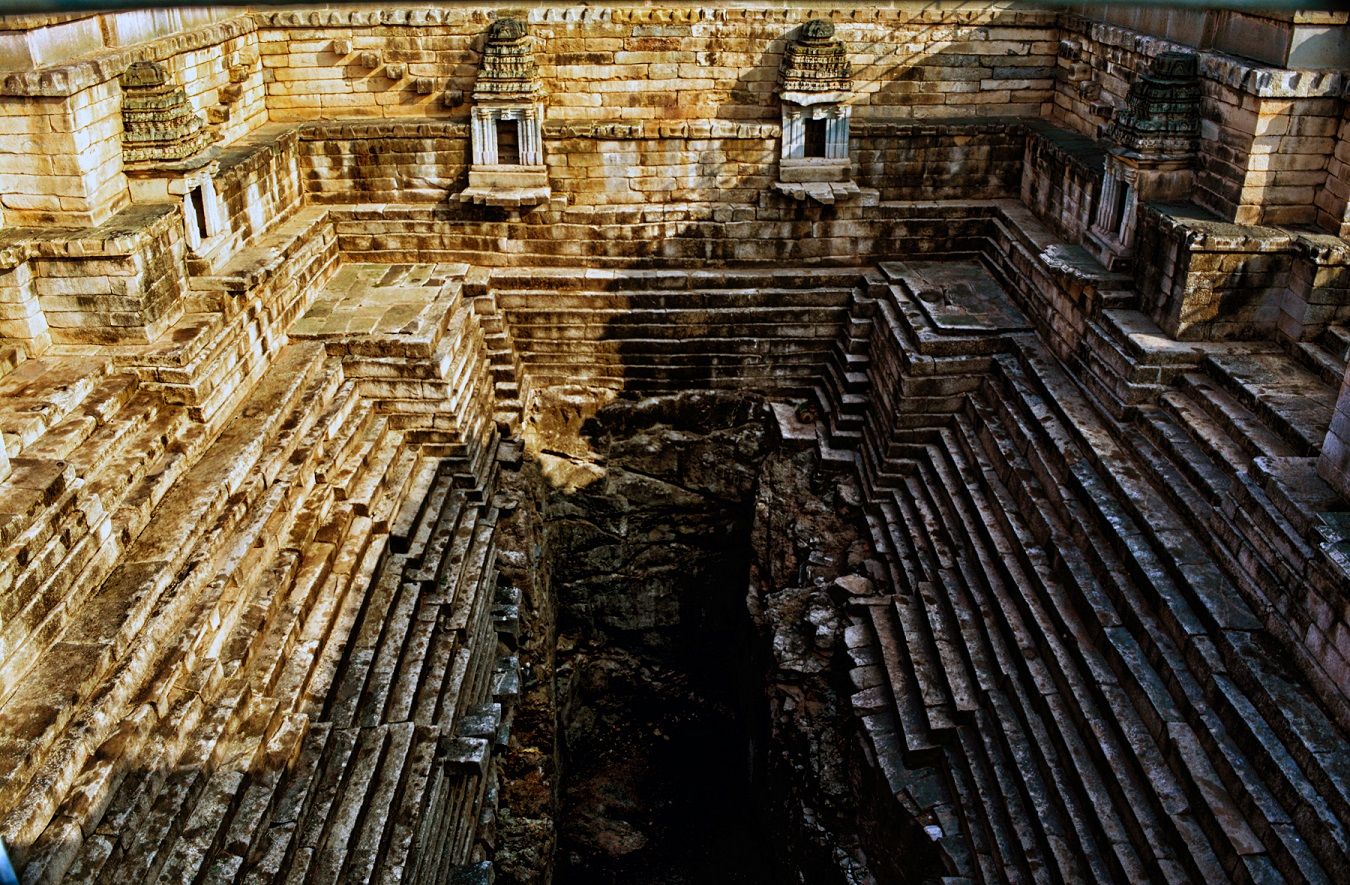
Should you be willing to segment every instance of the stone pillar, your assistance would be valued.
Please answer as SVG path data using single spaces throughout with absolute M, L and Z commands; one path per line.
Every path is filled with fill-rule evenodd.
M 46 318 L 40 307 L 37 294 L 34 288 L 30 263 L 26 261 L 21 261 L 11 267 L 0 270 L 0 339 L 9 339 L 23 347 L 29 356 L 35 356 L 44 352 L 51 344 L 51 338 Z
M 1322 449 L 1318 464 L 1318 474 L 1344 497 L 1350 501 L 1350 367 L 1347 367 L 1337 402 Z
M 473 110 L 471 138 L 472 148 L 472 161 L 474 165 L 495 165 L 497 161 L 497 152 L 495 122 L 495 115 L 490 109 L 479 107 Z
M 1119 193 L 1119 182 L 1108 169 L 1104 174 L 1094 227 L 1104 231 L 1114 230 L 1116 223 L 1114 216 Z
M 541 124 L 543 113 L 542 105 L 537 105 L 524 112 L 520 125 L 521 165 L 534 166 L 543 165 L 542 128 Z
M 847 159 L 849 144 L 849 124 L 851 109 L 847 106 L 839 106 L 834 108 L 827 118 L 826 141 L 826 159 Z
M 805 118 L 803 109 L 785 104 L 782 110 L 782 120 L 781 157 L 787 159 L 797 159 L 804 157 L 804 146 Z

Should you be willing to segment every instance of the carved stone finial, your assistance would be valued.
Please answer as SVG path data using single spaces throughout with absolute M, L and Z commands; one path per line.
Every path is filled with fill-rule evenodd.
M 121 76 L 121 84 L 124 89 L 131 88 L 146 88 L 163 86 L 167 81 L 167 73 L 164 67 L 158 63 L 147 61 L 138 61 L 132 63 Z
M 204 119 L 194 111 L 182 88 L 169 82 L 166 69 L 157 62 L 141 61 L 132 64 L 121 77 L 123 92 L 123 161 L 130 166 L 178 165 L 187 163 L 211 147 L 213 139 Z
M 489 43 L 507 43 L 517 41 L 526 36 L 525 24 L 515 17 L 502 17 L 494 20 L 489 26 L 487 32 L 487 39 Z
M 1162 52 L 1152 60 L 1149 70 L 1138 77 L 1130 87 L 1124 108 L 1117 114 L 1110 131 L 1110 138 L 1126 150 L 1145 155 L 1160 156 L 1180 156 L 1194 153 L 1199 132 L 1201 89 L 1198 73 L 1198 58 L 1194 52 Z
M 800 38 L 805 42 L 822 41 L 828 41 L 833 39 L 835 30 L 834 25 L 826 19 L 809 19 L 800 29 Z
M 493 20 L 487 31 L 481 68 L 474 89 L 474 99 L 481 100 L 528 99 L 540 91 L 536 65 L 531 49 L 524 22 L 511 16 Z
M 844 43 L 834 39 L 834 26 L 829 21 L 817 18 L 807 21 L 799 30 L 797 38 L 787 44 L 780 69 L 778 91 L 786 100 L 798 100 L 804 96 L 828 97 L 839 101 L 851 89 L 851 68 Z

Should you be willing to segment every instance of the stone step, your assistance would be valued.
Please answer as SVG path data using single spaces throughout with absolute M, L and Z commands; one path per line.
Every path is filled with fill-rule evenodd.
M 1319 336 L 1318 341 L 1321 345 L 1334 359 L 1343 364 L 1350 362 L 1350 326 L 1332 324 L 1326 327 Z
M 717 343 L 726 350 L 737 351 L 744 347 L 761 348 L 770 343 L 791 339 L 817 339 L 825 343 L 825 349 L 832 345 L 839 318 L 828 315 L 806 315 L 767 310 L 762 313 L 749 312 L 719 315 L 682 317 L 678 311 L 663 312 L 647 321 L 624 313 L 619 319 L 607 320 L 602 316 L 577 317 L 576 321 L 561 323 L 552 318 L 542 318 L 537 322 L 521 322 L 513 325 L 512 335 L 521 354 L 548 344 L 584 343 L 602 352 L 618 346 L 619 342 L 678 341 Z
M 918 687 L 907 662 L 897 610 L 894 605 L 868 607 L 871 620 L 888 676 L 888 684 L 894 699 L 897 718 L 905 743 L 903 748 L 909 764 L 921 763 L 935 752 L 936 744 L 928 728 L 928 717 L 918 691 Z
M 6 590 L 0 606 L 0 675 L 8 671 L 7 660 L 23 666 L 33 663 L 30 655 L 11 656 L 26 642 L 38 648 L 52 641 L 84 599 L 110 571 L 127 538 L 137 535 L 144 524 L 143 512 L 153 507 L 180 470 L 181 461 L 167 452 L 185 425 L 182 412 L 166 411 L 156 396 L 140 393 L 88 436 L 83 445 L 65 460 L 20 459 L 8 483 L 0 483 L 0 499 L 11 512 L 3 526 L 13 555 L 0 570 L 0 587 Z M 130 518 L 124 503 L 133 500 L 138 508 Z M 12 685 L 17 676 L 0 678 L 0 684 Z M 148 481 L 157 464 L 156 482 Z M 40 441 L 33 455 L 43 452 Z
M 1131 867 L 1128 845 L 1134 841 L 1159 843 L 1159 822 L 1163 817 L 1149 793 L 1157 787 L 1148 781 L 1161 776 L 1157 751 L 1138 743 L 1142 729 L 1129 702 L 1122 696 L 1106 707 L 1107 698 L 1094 694 L 1092 687 L 1114 681 L 1105 662 L 1091 652 L 1083 626 L 1072 617 L 1073 605 L 1065 599 L 1064 586 L 1051 575 L 1046 557 L 1026 526 L 1011 518 L 1011 493 L 992 477 L 992 461 L 983 463 L 984 485 L 998 502 L 982 505 L 981 514 L 1008 514 L 988 521 L 984 533 L 1001 526 L 1005 540 L 992 533 L 996 552 L 987 556 L 992 562 L 1021 563 L 1005 580 L 990 584 L 991 590 L 1001 588 L 1002 600 L 985 608 L 1012 622 L 1002 628 L 1018 650 L 1008 660 L 1042 661 L 1024 676 L 1036 688 L 1032 697 L 1048 697 L 1056 684 L 1064 686 L 1056 696 L 1074 701 L 1073 715 L 1053 714 L 1043 707 L 1044 726 L 1062 730 L 1060 745 L 1077 749 L 1072 768 L 1086 785 L 1108 784 L 1131 800 L 1121 806 L 1106 798 L 1105 786 L 1092 788 L 1094 815 L 1075 814 L 1078 819 L 1095 828 L 1104 845 L 1112 846 L 1123 869 Z M 961 446 L 967 457 L 980 457 L 982 444 L 970 429 L 965 431 Z M 1124 731 L 1135 740 L 1122 745 L 1108 724 L 1123 717 L 1134 726 Z M 1138 769 L 1111 767 L 1106 759 L 1124 760 L 1147 749 Z M 1091 733 L 1098 761 L 1089 761 L 1078 735 Z M 973 492 L 979 480 L 967 487 Z M 1125 838 L 1128 831 L 1137 839 Z
M 1346 361 L 1322 344 L 1320 340 L 1296 342 L 1290 348 L 1291 355 L 1300 366 L 1312 373 L 1324 383 L 1337 389 L 1345 375 Z
M 1205 360 L 1206 373 L 1240 403 L 1257 415 L 1262 422 L 1295 448 L 1297 454 L 1314 455 L 1320 450 L 1335 406 L 1339 385 L 1338 381 L 1326 381 L 1301 366 L 1283 353 L 1259 354 L 1230 354 L 1210 353 Z
M 58 645 L 69 653 L 55 652 L 37 660 L 40 667 L 60 662 L 64 673 L 53 681 L 32 682 L 34 692 L 42 685 L 65 685 L 70 693 L 55 714 L 44 714 L 41 698 L 20 691 L 8 700 L 0 716 L 16 723 L 29 723 L 12 732 L 34 734 L 22 767 L 6 772 L 11 783 L 6 795 L 22 801 L 27 771 L 50 770 L 62 772 L 54 782 L 39 778 L 30 789 L 40 790 L 28 801 L 6 806 L 3 827 L 14 844 L 24 845 L 35 837 L 62 784 L 77 771 L 106 725 L 95 725 L 78 740 L 57 740 L 65 722 L 108 722 L 106 706 L 124 703 L 124 692 L 154 675 L 143 656 L 160 647 L 167 630 L 192 609 L 198 593 L 219 594 L 209 583 L 209 560 L 199 559 L 190 574 L 177 575 L 189 553 L 219 550 L 233 512 L 225 507 L 231 493 L 255 494 L 262 489 L 261 475 L 248 476 L 283 427 L 285 414 L 298 403 L 307 383 L 319 373 L 321 352 L 299 347 L 282 357 L 276 371 L 195 464 L 159 503 L 158 518 L 138 536 L 98 596 L 75 612 Z M 192 634 L 178 633 L 186 642 Z
M 20 345 L 6 343 L 0 338 L 0 381 L 21 364 L 28 359 L 26 348 Z
M 807 288 L 781 288 L 758 286 L 743 288 L 720 287 L 670 290 L 636 288 L 555 291 L 546 289 L 497 289 L 494 294 L 500 309 L 513 320 L 546 315 L 556 310 L 563 314 L 608 314 L 707 311 L 712 312 L 730 309 L 737 311 L 792 310 L 800 312 L 823 308 L 837 309 L 849 303 L 854 289 L 850 284 L 845 286 L 818 285 Z
M 1230 435 L 1224 425 L 1215 420 L 1202 402 L 1186 390 L 1174 390 L 1163 393 L 1159 400 L 1159 407 L 1175 424 L 1185 429 L 1198 448 L 1225 472 L 1231 475 L 1239 475 L 1246 472 L 1250 466 L 1253 455 L 1238 439 Z
M 96 422 L 100 411 L 114 412 L 124 402 L 131 385 L 124 379 L 109 380 L 111 361 L 106 358 L 90 357 L 42 357 L 26 361 L 0 379 L 0 439 L 10 459 L 16 458 L 69 415 L 80 409 L 97 390 L 100 397 L 89 404 L 92 413 L 83 417 Z
M 1025 738 L 1015 737 L 1010 742 L 1010 747 L 1017 748 L 1025 747 L 1026 743 Z M 1056 831 L 1060 833 L 1060 837 L 1063 838 L 1065 832 L 1063 827 L 1057 827 Z M 987 672 L 986 667 L 978 667 L 977 672 L 984 674 Z M 1050 769 L 1055 770 L 1063 766 L 1058 766 L 1052 763 Z M 1044 786 L 1037 789 L 1036 793 L 1043 792 Z M 952 582 L 947 586 L 955 588 L 956 583 Z M 1015 658 L 1020 660 L 1021 657 L 1020 652 Z M 1028 773 L 1036 769 L 1026 769 Z M 986 686 L 987 689 L 993 686 Z M 1061 856 L 1065 853 L 1061 851 Z M 965 635 L 964 630 L 962 635 Z M 972 651 L 972 654 L 976 653 Z M 1068 863 L 1067 859 L 1065 862 Z M 1021 750 L 1016 751 L 1021 752 Z M 1028 774 L 1027 776 L 1032 776 Z
M 1218 642 L 1218 649 L 1225 663 L 1205 664 L 1197 674 L 1199 680 L 1212 682 L 1217 672 L 1230 668 L 1248 669 L 1265 656 L 1242 650 L 1250 641 L 1251 632 L 1259 628 L 1259 624 L 1224 581 L 1207 561 L 1182 552 L 1185 543 L 1166 540 L 1174 534 L 1179 538 L 1184 533 L 1173 527 L 1166 505 L 1157 499 L 1156 494 L 1139 486 L 1131 486 L 1127 473 L 1114 475 L 1120 484 L 1115 494 L 1129 500 L 1132 496 L 1141 508 L 1141 524 L 1159 546 L 1168 551 L 1166 562 L 1176 569 L 1175 573 L 1200 612 L 1215 625 L 1208 634 Z M 1185 628 L 1187 607 L 1176 591 L 1164 591 L 1162 612 L 1174 612 L 1179 620 L 1177 637 L 1204 634 L 1204 629 Z M 1304 715 L 1327 722 L 1309 701 L 1292 692 L 1281 696 L 1278 710 L 1301 709 Z M 1187 689 L 1187 678 L 1180 678 L 1176 684 L 1191 695 L 1187 703 L 1197 710 L 1205 709 L 1198 684 Z M 1158 568 L 1145 563 L 1136 579 L 1138 587 L 1147 587 L 1161 576 Z M 1089 485 L 1084 491 L 1086 501 L 1110 503 L 1116 496 Z M 1118 450 L 1098 439 L 1094 447 L 1098 456 L 1109 459 L 1104 463 L 1113 463 Z M 1296 747 L 1308 747 L 1307 738 L 1285 729 L 1284 738 L 1293 741 Z M 1054 401 L 1059 407 L 1073 401 L 1062 386 Z M 1230 726 L 1240 718 L 1233 708 L 1220 707 L 1219 714 L 1228 716 Z M 1186 670 L 1175 663 L 1174 680 L 1185 675 Z M 1315 766 L 1308 774 L 1321 779 L 1323 773 Z M 1136 557 L 1144 549 L 1136 545 L 1129 548 Z M 1207 659 L 1193 654 L 1191 659 L 1199 664 Z M 1254 689 L 1264 684 L 1260 679 L 1249 683 Z M 1264 678 L 1282 682 L 1268 671 Z M 1109 523 L 1119 525 L 1122 517 L 1116 516 Z M 1324 734 L 1335 734 L 1328 722 Z M 1321 782 L 1328 786 L 1335 782 L 1332 777 Z M 1173 652 L 1173 659 L 1180 662 L 1180 652 Z M 1159 640 L 1154 649 L 1160 649 L 1165 643 Z M 1133 470 L 1122 462 L 1121 470 Z M 1254 751 L 1258 745 L 1252 744 L 1247 748 Z M 1333 787 L 1333 797 L 1341 791 Z M 1309 831 L 1306 835 L 1311 839 L 1315 832 Z M 1327 857 L 1339 855 L 1338 849 Z M 1050 376 L 1042 375 L 1044 383 Z
M 372 578 L 382 556 L 383 542 L 371 537 L 372 518 L 352 516 L 353 506 L 343 502 L 330 513 L 322 505 L 301 507 L 274 568 L 261 571 L 249 599 L 253 616 L 240 620 L 222 656 L 248 675 L 257 692 L 274 695 L 297 707 L 304 723 L 321 711 L 332 677 L 344 655 L 345 640 L 363 607 L 361 595 L 343 588 L 365 587 Z M 248 777 L 223 775 L 215 779 L 228 787 L 217 801 L 200 801 L 192 812 L 202 831 L 225 835 L 223 840 L 195 840 L 191 857 L 208 881 L 234 879 L 257 852 L 240 833 L 255 834 L 275 850 L 278 827 L 293 826 L 293 819 L 277 822 L 275 811 L 285 812 L 285 795 L 280 788 L 285 765 L 276 766 L 277 752 L 272 752 L 273 765 Z M 327 424 L 309 430 L 302 451 L 324 451 L 317 439 L 333 431 Z M 410 478 L 399 479 L 392 470 L 388 497 L 405 497 L 414 483 Z M 283 764 L 299 754 L 303 731 L 292 734 Z M 336 496 L 319 494 L 322 484 L 309 492 L 311 502 L 335 502 Z M 349 421 L 368 428 L 375 425 L 361 420 L 361 410 L 344 410 Z M 263 852 L 260 862 L 276 858 L 274 852 Z M 276 601 L 290 598 L 284 607 Z
M 1230 488 L 1232 473 L 1219 466 L 1197 442 L 1188 430 L 1159 409 L 1147 407 L 1139 410 L 1139 422 L 1146 438 L 1155 445 L 1158 457 L 1166 453 L 1168 462 L 1173 465 L 1186 484 L 1166 483 L 1165 488 L 1176 491 L 1183 498 L 1173 503 L 1180 506 L 1196 500 L 1202 500 L 1216 507 Z M 1199 493 L 1195 498 L 1188 494 L 1191 489 Z
M 975 491 L 982 484 L 962 452 L 971 453 L 976 442 L 967 429 L 964 440 L 954 430 L 944 446 L 932 448 L 931 470 L 943 480 L 929 485 L 931 491 L 945 490 L 948 494 L 934 496 L 935 504 L 949 508 L 948 525 L 955 527 L 958 549 L 963 537 L 980 561 L 959 569 L 972 603 L 980 598 L 979 612 L 999 612 L 1011 622 L 1005 627 L 990 621 L 990 615 L 969 618 L 972 636 L 983 635 L 1000 663 L 999 672 L 1016 673 L 1019 659 L 1028 654 L 1025 644 L 1032 631 L 1014 612 L 1024 611 L 1045 623 L 1045 609 L 1016 602 L 1014 588 L 1030 588 L 1037 583 L 1013 563 L 1011 535 L 999 534 L 990 506 Z M 1094 703 L 1062 650 L 1044 660 L 1065 660 L 1072 690 L 1065 694 L 1083 709 L 1072 714 L 1054 707 L 1055 695 L 1044 695 L 1052 703 L 1039 714 L 1057 728 L 1074 721 L 1077 730 L 1062 730 L 1056 743 L 1073 762 L 1071 768 L 1081 780 L 1081 790 L 1089 797 L 1090 814 L 1080 805 L 1074 831 L 1081 829 L 1098 843 L 1098 852 L 1077 849 L 1089 864 L 1099 864 L 1104 856 L 1115 860 L 1118 877 L 1139 878 L 1142 861 L 1131 848 L 1130 832 L 1138 835 L 1146 827 L 1153 827 L 1146 802 L 1137 798 L 1123 817 L 1117 815 L 1107 785 L 1137 797 L 1140 789 L 1128 772 L 1116 770 L 1105 776 L 1101 764 L 1089 758 L 1088 746 L 1079 736 L 1089 734 L 1104 747 L 1096 753 L 1120 753 L 1117 737 L 1099 728 L 1109 717 L 1091 711 Z M 981 689 L 997 698 L 1001 685 L 979 667 Z M 996 707 L 1015 698 L 1028 713 L 1023 715 L 1029 723 L 1034 715 L 1021 692 L 1011 692 L 1004 701 L 993 700 Z M 987 487 L 996 488 L 987 463 L 981 465 Z M 1058 625 L 1050 636 L 1059 634 L 1068 625 Z M 986 622 L 986 633 L 974 628 L 982 621 Z M 1094 866 L 1094 878 L 1103 878 L 1104 873 Z M 1009 747 L 1019 745 L 1014 737 Z M 1067 808 L 1078 800 L 1070 799 Z
M 518 266 L 497 268 L 492 271 L 490 287 L 499 299 L 504 292 L 520 288 L 546 289 L 566 291 L 580 288 L 594 291 L 642 288 L 675 290 L 788 288 L 813 288 L 831 280 L 835 285 L 853 287 L 861 273 L 857 268 L 773 268 L 767 267 L 702 269 L 642 269 L 602 270 L 571 267 Z

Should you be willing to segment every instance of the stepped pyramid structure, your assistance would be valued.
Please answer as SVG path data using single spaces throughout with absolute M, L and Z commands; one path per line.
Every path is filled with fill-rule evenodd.
M 0 15 L 0 839 L 21 882 L 1171 882 L 1346 882 L 1350 867 L 1350 14 L 1336 10 L 987 5 L 656 3 L 274 6 Z

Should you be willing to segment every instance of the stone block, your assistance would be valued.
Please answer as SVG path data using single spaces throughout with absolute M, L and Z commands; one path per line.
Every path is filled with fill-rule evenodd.
M 804 160 L 782 159 L 779 163 L 779 180 L 788 183 L 834 182 L 846 181 L 852 177 L 852 167 L 849 159 L 833 160 L 810 159 Z

